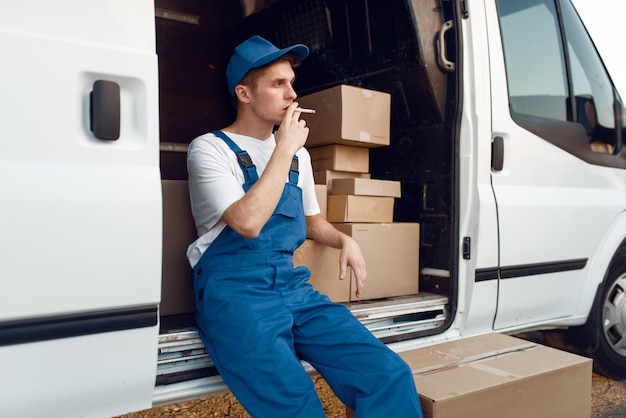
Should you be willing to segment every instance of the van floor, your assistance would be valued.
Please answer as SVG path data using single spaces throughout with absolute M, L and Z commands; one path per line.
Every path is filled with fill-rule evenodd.
M 384 342 L 401 339 L 403 334 L 414 334 L 418 332 L 427 332 L 442 325 L 447 315 L 447 297 L 431 293 L 421 292 L 415 295 L 368 301 L 346 303 L 354 315 L 376 336 Z M 214 376 L 218 374 L 211 359 L 206 352 L 204 345 L 198 334 L 193 313 L 161 317 L 158 354 L 156 385 L 164 385 Z

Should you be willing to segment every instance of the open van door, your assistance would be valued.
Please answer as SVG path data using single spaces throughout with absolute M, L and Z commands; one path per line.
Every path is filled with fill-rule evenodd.
M 0 17 L 0 118 L 2 150 L 0 154 L 0 387 L 2 415 L 14 417 L 53 416 L 109 416 L 150 407 L 156 368 L 161 255 L 161 193 L 158 160 L 158 97 L 154 26 L 154 6 L 152 0 L 50 1 L 2 1 Z
M 586 32 L 569 1 L 553 0 L 499 0 L 488 4 L 488 26 L 490 42 L 490 68 L 492 80 L 492 134 L 493 148 L 492 184 L 496 198 L 499 223 L 499 267 L 498 271 L 499 293 L 495 329 L 505 329 L 562 318 L 573 318 L 577 312 L 590 270 L 590 262 L 610 227 L 624 207 L 624 157 L 619 155 L 620 139 L 615 118 L 616 96 L 610 80 Z M 590 286 L 593 292 L 602 278 L 603 271 Z

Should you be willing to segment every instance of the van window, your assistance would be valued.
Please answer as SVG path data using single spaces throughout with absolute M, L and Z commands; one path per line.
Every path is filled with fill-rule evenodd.
M 551 1 L 535 2 L 500 0 L 501 27 L 504 50 L 511 111 L 515 113 L 538 116 L 563 121 L 568 120 L 566 101 L 568 94 L 567 81 L 562 43 L 555 7 Z
M 597 53 L 580 20 L 575 17 L 571 8 L 564 8 L 564 28 L 568 46 L 569 60 L 571 67 L 571 78 L 573 94 L 575 99 L 576 120 L 584 126 L 590 141 L 591 149 L 596 152 L 614 153 L 616 149 L 616 137 L 614 107 L 614 92 L 611 82 Z
M 585 29 L 570 3 L 551 0 L 498 0 L 498 6 L 508 85 L 510 111 L 514 120 L 520 125 L 580 157 L 592 163 L 607 164 L 607 160 L 596 160 L 591 153 L 613 154 L 617 152 L 619 135 L 616 126 L 615 111 L 616 97 L 609 77 Z M 548 120 L 578 123 L 583 129 L 572 130 L 580 135 L 571 135 L 569 143 L 564 142 L 563 135 L 558 129 L 545 129 L 555 127 L 554 123 L 550 125 Z M 560 22 L 558 10 L 563 18 Z

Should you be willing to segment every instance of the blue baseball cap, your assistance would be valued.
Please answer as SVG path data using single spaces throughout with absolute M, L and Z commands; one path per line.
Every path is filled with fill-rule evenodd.
M 283 49 L 278 48 L 270 42 L 260 36 L 256 35 L 249 38 L 237 46 L 227 66 L 226 73 L 228 87 L 230 94 L 234 97 L 234 89 L 251 69 L 260 67 L 268 64 L 288 53 L 292 53 L 301 60 L 305 59 L 309 54 L 309 48 L 302 44 L 296 44 Z

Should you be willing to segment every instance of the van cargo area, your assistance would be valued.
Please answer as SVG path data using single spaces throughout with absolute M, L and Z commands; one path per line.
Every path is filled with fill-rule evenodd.
M 163 185 L 164 227 L 163 276 L 157 391 L 159 386 L 218 375 L 195 330 L 193 314 L 192 273 L 185 256 L 186 247 L 196 238 L 187 195 L 186 147 L 194 138 L 209 131 L 227 126 L 235 117 L 233 102 L 226 88 L 225 67 L 235 45 L 251 35 L 259 34 L 280 47 L 302 42 L 310 48 L 311 54 L 296 71 L 295 89 L 301 97 L 340 85 L 348 85 L 390 94 L 390 145 L 369 148 L 369 174 L 371 178 L 401 182 L 401 197 L 394 199 L 393 222 L 419 223 L 419 267 L 415 269 L 419 283 L 414 294 L 385 298 L 344 302 L 373 333 L 385 343 L 439 333 L 448 327 L 455 308 L 456 281 L 453 264 L 458 252 L 455 218 L 457 149 L 455 141 L 456 95 L 457 75 L 440 64 L 437 34 L 452 14 L 450 2 L 431 0 L 416 2 L 404 0 L 308 0 L 258 1 L 156 0 L 156 31 L 159 62 L 161 163 Z M 448 57 L 454 57 L 455 50 L 447 50 Z

